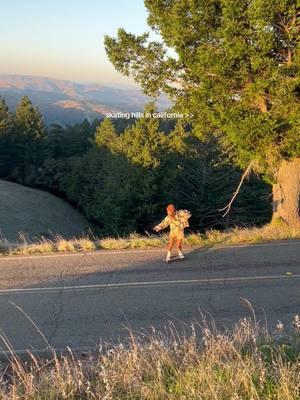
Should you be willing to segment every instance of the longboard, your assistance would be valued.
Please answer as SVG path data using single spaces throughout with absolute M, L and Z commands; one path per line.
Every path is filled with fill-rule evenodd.
M 172 259 L 168 260 L 165 258 L 163 258 L 163 261 L 167 263 L 174 262 L 172 261 L 179 260 L 184 260 L 184 258 L 180 258 L 179 256 L 174 256 L 176 257 L 172 257 L 170 258 Z

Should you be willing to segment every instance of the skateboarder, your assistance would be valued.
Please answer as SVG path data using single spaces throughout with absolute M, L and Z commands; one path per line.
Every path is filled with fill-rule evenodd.
M 178 251 L 178 257 L 182 259 L 184 258 L 184 254 L 182 252 L 182 241 L 184 237 L 184 228 L 189 226 L 188 220 L 191 216 L 191 213 L 187 210 L 176 210 L 174 204 L 169 204 L 166 209 L 168 215 L 167 215 L 162 222 L 154 227 L 153 230 L 157 232 L 169 226 L 170 226 L 170 240 L 168 244 L 167 251 L 166 261 L 171 261 L 171 252 L 175 242 L 176 242 L 176 246 Z

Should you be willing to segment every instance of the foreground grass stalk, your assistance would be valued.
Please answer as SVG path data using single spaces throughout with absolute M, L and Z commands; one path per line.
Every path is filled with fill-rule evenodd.
M 131 334 L 128 341 L 114 345 L 106 344 L 84 359 L 75 356 L 69 348 L 65 356 L 53 354 L 49 360 L 41 360 L 32 354 L 29 363 L 14 359 L 0 374 L 0 399 L 16 400 L 47 399 L 120 400 L 124 399 L 155 400 L 199 400 L 217 400 L 224 399 L 247 400 L 297 400 L 300 395 L 300 340 L 299 327 L 295 326 L 293 330 L 283 335 L 281 330 L 279 337 L 275 331 L 272 336 L 262 327 L 248 319 L 242 319 L 230 330 L 219 331 L 207 323 L 193 324 L 188 335 L 180 336 L 171 323 L 165 334 L 154 331 L 148 336 L 135 336 Z

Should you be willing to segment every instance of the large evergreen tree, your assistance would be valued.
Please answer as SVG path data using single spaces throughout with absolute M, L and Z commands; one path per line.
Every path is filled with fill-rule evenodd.
M 144 109 L 144 116 L 136 120 L 136 122 L 125 130 L 122 136 L 122 151 L 133 164 L 141 166 L 148 169 L 158 167 L 161 161 L 163 155 L 166 149 L 166 139 L 164 133 L 160 131 L 159 124 L 159 119 L 151 117 L 157 112 L 154 103 L 148 103 Z
M 14 119 L 13 114 L 9 111 L 4 99 L 0 97 L 0 177 L 5 178 L 9 173 L 13 165 L 14 160 L 15 146 L 13 135 L 14 133 Z
M 150 41 L 147 33 L 138 36 L 128 33 L 123 29 L 119 29 L 117 38 L 105 37 L 107 55 L 117 70 L 135 79 L 147 94 L 156 95 L 162 91 L 168 93 L 175 101 L 175 109 L 192 116 L 193 132 L 200 137 L 215 135 L 236 165 L 243 168 L 254 167 L 273 183 L 273 196 L 274 214 L 290 224 L 300 224 L 300 79 L 299 75 L 300 69 L 299 32 L 300 0 L 145 0 L 150 28 L 161 35 L 161 42 Z
M 17 106 L 15 114 L 15 139 L 17 147 L 15 156 L 15 160 L 19 173 L 23 175 L 25 169 L 33 165 L 38 165 L 43 161 L 45 153 L 44 142 L 46 135 L 46 129 L 43 120 L 43 118 L 38 108 L 34 107 L 30 100 L 27 96 L 24 96 Z
M 113 152 L 117 151 L 117 150 L 119 146 L 118 140 L 118 136 L 114 125 L 110 119 L 106 118 L 100 124 L 96 129 L 95 137 L 94 142 L 97 147 L 104 147 L 108 149 Z

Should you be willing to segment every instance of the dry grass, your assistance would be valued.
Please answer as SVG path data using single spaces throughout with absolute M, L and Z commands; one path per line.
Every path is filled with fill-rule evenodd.
M 43 238 L 32 243 L 23 237 L 22 244 L 13 244 L 4 240 L 0 240 L 0 253 L 8 255 L 24 255 L 61 252 L 89 252 L 97 250 L 143 249 L 164 247 L 168 241 L 168 234 L 143 236 L 136 233 L 133 233 L 126 237 L 113 238 L 109 237 L 101 239 L 88 237 L 67 240 L 58 235 L 54 240 L 50 240 Z M 300 239 L 300 227 L 291 227 L 282 223 L 272 223 L 260 228 L 236 228 L 223 232 L 215 230 L 210 230 L 203 234 L 191 234 L 187 235 L 184 241 L 185 245 L 193 247 L 229 245 L 256 243 L 279 240 Z
M 115 400 L 129 399 L 134 400 L 223 400 L 227 399 L 236 400 L 297 400 L 300 395 L 300 354 L 299 317 L 295 317 L 296 323 L 292 334 L 284 336 L 281 330 L 272 336 L 264 329 L 246 319 L 241 320 L 231 331 L 219 332 L 205 324 L 195 324 L 191 326 L 192 332 L 191 336 L 179 336 L 175 329 L 171 327 L 166 334 L 153 332 L 151 336 L 132 336 L 129 341 L 114 346 L 106 345 L 100 348 L 98 353 L 84 360 L 76 358 L 70 350 L 68 355 L 58 359 L 54 351 L 50 360 L 39 360 L 31 355 L 31 364 L 24 364 L 14 355 L 9 369 L 0 376 L 0 399 L 13 400 L 71 399 L 94 400 L 98 399 Z

